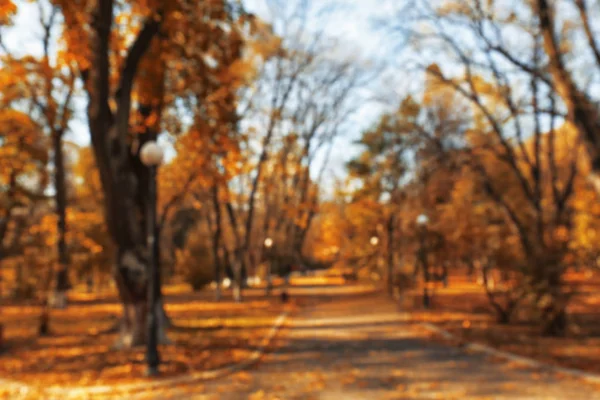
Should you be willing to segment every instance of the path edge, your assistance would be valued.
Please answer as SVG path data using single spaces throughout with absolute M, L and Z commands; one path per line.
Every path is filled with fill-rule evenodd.
M 573 368 L 561 367 L 536 360 L 532 358 L 518 355 L 510 352 L 499 350 L 490 346 L 478 343 L 469 342 L 464 343 L 461 348 L 507 360 L 525 366 L 562 374 L 582 379 L 591 383 L 600 384 L 600 375 Z M 422 327 L 441 336 L 446 339 L 453 340 L 462 340 L 461 338 L 431 323 L 426 322 L 418 324 Z

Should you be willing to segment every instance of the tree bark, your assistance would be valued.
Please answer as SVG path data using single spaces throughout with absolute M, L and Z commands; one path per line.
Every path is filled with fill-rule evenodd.
M 67 305 L 66 293 L 70 285 L 68 275 L 69 258 L 66 241 L 67 222 L 66 221 L 66 199 L 65 168 L 62 147 L 62 139 L 64 131 L 60 130 L 53 133 L 52 137 L 53 141 L 54 160 L 55 168 L 55 191 L 58 240 L 57 244 L 59 269 L 57 273 L 54 294 L 54 306 L 60 308 L 65 308 Z
M 567 331 L 568 323 L 568 318 L 567 313 L 565 309 L 558 309 L 554 311 L 547 320 L 545 324 L 543 333 L 548 336 L 556 337 L 560 337 L 565 335 Z
M 537 0 L 536 5 L 544 42 L 544 49 L 549 59 L 549 69 L 554 81 L 557 92 L 564 102 L 568 111 L 568 117 L 576 127 L 585 145 L 591 164 L 592 170 L 589 179 L 595 190 L 600 194 L 600 116 L 597 108 L 587 94 L 576 86 L 572 75 L 567 69 L 555 34 L 554 11 L 548 0 Z M 584 11 L 582 18 L 586 16 Z
M 218 184 L 215 182 L 212 188 L 212 199 L 215 216 L 215 227 L 213 234 L 212 246 L 214 262 L 215 274 L 215 281 L 216 285 L 215 290 L 215 300 L 220 302 L 221 296 L 221 283 L 222 279 L 221 274 L 222 267 L 221 269 L 220 247 L 220 243 L 222 232 L 221 210 L 219 200 Z
M 393 277 L 394 269 L 394 215 L 390 214 L 388 218 L 387 225 L 387 289 L 389 297 L 393 297 L 394 291 L 394 275 Z
M 92 144 L 104 193 L 105 217 L 111 236 L 117 248 L 117 259 L 115 263 L 113 273 L 123 307 L 123 318 L 117 347 L 129 347 L 144 343 L 146 339 L 147 291 L 149 271 L 149 252 L 154 250 L 148 248 L 144 232 L 145 212 L 144 196 L 147 192 L 148 172 L 139 159 L 139 143 L 129 138 L 132 88 L 139 63 L 149 48 L 152 40 L 158 32 L 161 19 L 152 16 L 147 19 L 127 53 L 119 78 L 119 87 L 115 96 L 117 106 L 114 113 L 109 104 L 112 96 L 111 86 L 110 41 L 113 21 L 114 0 L 98 0 L 93 15 L 92 28 L 93 34 L 91 69 L 83 72 L 89 97 L 88 115 Z
M 423 275 L 423 308 L 430 308 L 431 304 L 431 299 L 429 291 L 430 274 L 429 267 L 428 257 L 427 240 L 427 235 L 426 231 L 421 231 L 420 235 L 419 264 L 420 264 L 422 269 Z
M 507 298 L 506 305 L 502 306 L 497 300 L 494 292 L 489 283 L 488 276 L 488 272 L 491 267 L 486 265 L 484 265 L 482 269 L 483 285 L 490 304 L 493 308 L 496 314 L 496 321 L 500 324 L 509 324 L 513 314 L 523 295 L 511 296 L 509 292 L 506 294 Z
M 232 268 L 233 277 L 232 282 L 234 302 L 242 302 L 242 291 L 243 285 L 242 281 L 244 273 L 243 272 L 245 256 L 244 258 L 245 248 L 242 243 L 242 238 L 240 237 L 238 223 L 232 204 L 228 201 L 226 204 L 226 208 L 230 223 L 234 234 L 235 244 L 234 254 L 228 253 L 229 263 Z

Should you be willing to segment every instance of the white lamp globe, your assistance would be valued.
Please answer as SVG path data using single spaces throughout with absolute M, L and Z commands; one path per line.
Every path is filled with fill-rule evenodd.
M 273 244 L 273 240 L 270 238 L 266 238 L 264 242 L 264 245 L 268 248 L 270 248 Z
M 379 241 L 378 237 L 374 236 L 372 237 L 371 237 L 370 241 L 371 245 L 376 246 L 379 242 Z
M 140 151 L 140 158 L 143 164 L 149 167 L 153 166 L 157 166 L 161 164 L 163 160 L 164 153 L 161 147 L 154 141 L 147 141 L 142 147 Z
M 423 226 L 427 225 L 429 221 L 429 219 L 426 214 L 422 214 L 417 217 L 416 221 L 418 225 Z

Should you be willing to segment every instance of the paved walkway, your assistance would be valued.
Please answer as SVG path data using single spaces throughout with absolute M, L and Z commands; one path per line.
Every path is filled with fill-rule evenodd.
M 180 392 L 176 390 L 168 394 L 178 399 L 235 399 L 327 400 L 380 399 L 548 399 L 589 400 L 600 399 L 600 391 L 577 380 L 558 377 L 551 373 L 517 368 L 506 363 L 491 361 L 481 354 L 468 354 L 459 349 L 425 341 L 419 329 L 404 322 L 401 314 L 389 302 L 371 297 L 329 302 L 310 307 L 294 317 L 280 335 L 277 352 L 269 354 L 252 370 L 198 386 L 195 393 L 186 388 Z M 164 398 L 164 393 L 154 398 Z

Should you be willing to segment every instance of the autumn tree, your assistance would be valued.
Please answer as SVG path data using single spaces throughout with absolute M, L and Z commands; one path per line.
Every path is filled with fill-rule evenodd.
M 520 69 L 515 70 L 502 54 L 497 54 L 496 43 L 511 47 L 511 51 L 524 51 L 521 59 L 535 70 L 542 71 L 544 64 L 543 34 L 539 27 L 529 23 L 518 36 L 504 36 L 524 15 L 497 10 L 493 4 L 484 5 L 480 2 L 461 1 L 437 5 L 419 2 L 414 11 L 427 27 L 414 27 L 413 36 L 418 46 L 440 49 L 446 57 L 442 68 L 428 68 L 432 59 L 414 59 L 415 63 L 434 81 L 454 91 L 471 104 L 472 122 L 466 137 L 468 145 L 463 152 L 469 165 L 481 180 L 487 194 L 503 212 L 506 219 L 516 233 L 523 256 L 524 276 L 521 282 L 532 296 L 530 300 L 547 333 L 562 334 L 566 327 L 566 307 L 571 291 L 564 286 L 563 276 L 568 266 L 566 260 L 573 215 L 572 202 L 573 189 L 577 171 L 576 155 L 577 143 L 572 143 L 570 160 L 560 163 L 556 155 L 559 139 L 567 128 L 559 130 L 561 113 L 552 85 L 548 84 L 547 75 Z M 473 40 L 458 40 L 462 33 Z M 450 66 L 454 67 L 451 73 L 447 72 Z
M 298 263 L 305 262 L 304 245 L 313 220 L 319 211 L 320 188 L 331 151 L 337 137 L 346 128 L 360 97 L 359 92 L 371 78 L 362 67 L 360 57 L 341 56 L 336 61 L 327 56 L 337 46 L 336 42 L 317 32 L 309 43 L 303 43 L 299 32 L 283 38 L 289 52 L 297 58 L 297 64 L 305 68 L 297 77 L 297 84 L 291 88 L 289 104 L 282 110 L 280 126 L 276 136 L 279 140 L 273 145 L 272 156 L 267 165 L 270 175 L 263 185 L 266 212 L 263 218 L 265 236 L 274 236 L 279 247 Z M 318 156 L 323 160 L 318 169 L 315 162 Z
M 22 236 L 30 227 L 26 218 L 32 213 L 35 204 L 45 199 L 43 192 L 48 182 L 47 165 L 48 160 L 47 143 L 40 126 L 23 112 L 8 108 L 4 108 L 0 113 L 0 263 L 9 256 L 15 256 L 21 247 Z
M 229 139 L 217 145 L 206 143 L 213 151 L 210 173 L 214 177 L 212 193 L 209 197 L 213 199 L 211 223 L 214 229 L 213 244 L 218 240 L 222 255 L 214 258 L 224 265 L 231 265 L 235 284 L 235 296 L 240 299 L 239 291 L 244 277 L 254 272 L 261 259 L 264 237 L 274 235 L 278 250 L 297 263 L 301 262 L 303 245 L 318 203 L 318 181 L 324 172 L 311 176 L 315 157 L 325 151 L 339 133 L 341 124 L 351 111 L 349 105 L 361 80 L 358 65 L 350 60 L 337 61 L 328 59 L 326 55 L 335 46 L 318 32 L 308 32 L 305 23 L 310 7 L 301 1 L 281 10 L 277 7 L 272 24 L 259 24 L 247 41 L 250 54 L 254 56 L 254 62 L 245 59 L 250 71 L 249 78 L 238 92 L 237 119 Z
M 421 186 L 420 212 L 433 213 L 446 196 L 453 181 L 452 171 L 455 169 L 465 130 L 469 120 L 465 116 L 464 106 L 452 93 L 448 93 L 430 81 L 426 81 L 422 100 L 409 95 L 401 101 L 395 112 L 384 114 L 373 129 L 365 131 L 358 143 L 365 149 L 359 156 L 348 163 L 350 176 L 360 181 L 361 186 L 354 196 L 368 196 L 384 205 L 379 223 L 385 230 L 387 269 L 387 287 L 389 295 L 393 293 L 394 261 L 397 243 L 400 239 L 400 229 L 404 224 L 402 210 L 409 192 L 415 192 L 408 187 L 417 185 Z M 429 276 L 428 271 L 423 270 L 424 275 Z M 372 233 L 380 235 L 381 231 Z M 410 222 L 415 219 L 411 215 Z M 438 68 L 433 64 L 432 69 Z
M 3 88 L 4 102 L 15 104 L 28 108 L 30 114 L 36 119 L 43 130 L 51 139 L 53 178 L 52 186 L 54 190 L 55 210 L 57 217 L 57 230 L 58 238 L 56 242 L 58 258 L 58 267 L 55 277 L 54 295 L 57 300 L 56 305 L 66 306 L 65 292 L 68 288 L 68 274 L 69 254 L 66 237 L 67 227 L 67 198 L 66 175 L 63 145 L 63 139 L 68 130 L 72 115 L 72 105 L 76 82 L 75 70 L 68 64 L 64 64 L 61 58 L 52 59 L 55 54 L 54 44 L 57 38 L 52 36 L 59 26 L 59 9 L 54 5 L 41 1 L 35 1 L 43 34 L 41 38 L 42 54 L 38 57 L 33 55 L 15 56 L 14 51 L 1 39 L 0 44 L 6 55 L 2 73 L 7 75 Z
M 91 7 L 66 1 L 56 1 L 62 12 L 65 23 L 66 60 L 80 72 L 88 98 L 88 117 L 91 139 L 103 189 L 105 214 L 109 232 L 117 248 L 117 259 L 114 273 L 124 310 L 124 316 L 120 343 L 125 346 L 131 346 L 144 341 L 148 256 L 144 231 L 146 192 L 149 176 L 148 171 L 139 160 L 138 153 L 144 142 L 154 139 L 171 119 L 169 110 L 175 110 L 175 99 L 188 99 L 199 105 L 209 104 L 208 99 L 222 80 L 227 78 L 227 69 L 240 53 L 243 43 L 237 20 L 244 15 L 235 6 L 226 2 L 196 3 L 159 1 L 150 3 L 105 1 L 101 0 Z M 214 83 L 201 92 L 195 89 L 202 83 L 213 79 Z M 196 84 L 186 85 L 195 80 Z
M 382 210 L 382 214 L 376 226 L 381 226 L 385 225 L 386 229 L 387 257 L 387 289 L 390 296 L 393 292 L 394 254 L 395 229 L 396 225 L 395 219 L 397 216 L 403 180 L 408 169 L 406 155 L 409 146 L 406 141 L 407 137 L 403 135 L 399 126 L 399 118 L 392 114 L 385 114 L 374 129 L 364 132 L 358 143 L 366 148 L 356 159 L 351 160 L 348 164 L 350 176 L 360 180 L 362 184 L 357 197 L 366 196 L 376 201 L 385 201 L 389 206 Z M 400 115 L 411 111 L 405 108 L 399 111 Z M 379 232 L 375 231 L 371 233 L 378 236 L 382 230 Z
M 69 232 L 71 236 L 69 247 L 72 253 L 73 265 L 79 277 L 84 277 L 89 285 L 99 287 L 101 282 L 105 282 L 110 275 L 115 253 L 114 246 L 107 230 L 102 211 L 103 201 L 102 188 L 92 149 L 88 147 L 84 147 L 77 150 L 75 160 L 71 163 L 72 181 L 72 190 L 68 215 L 70 227 Z
M 570 63 L 569 59 L 581 54 L 580 62 L 584 63 L 587 74 L 597 76 L 600 71 L 600 45 L 597 40 L 597 31 L 598 11 L 593 1 L 581 0 L 550 2 L 546 0 L 538 0 L 528 4 L 537 21 L 543 41 L 543 47 L 549 64 L 545 70 L 536 65 L 533 69 L 502 46 L 498 46 L 498 51 L 519 68 L 534 74 L 546 77 L 545 81 L 562 100 L 566 108 L 568 120 L 576 127 L 585 145 L 590 161 L 591 168 L 590 179 L 596 189 L 600 194 L 600 139 L 599 135 L 600 117 L 597 99 L 588 85 L 578 79 L 579 71 L 575 63 Z M 574 12 L 575 17 L 562 20 L 558 15 L 559 7 L 564 7 Z M 550 74 L 551 80 L 546 76 L 546 71 Z

